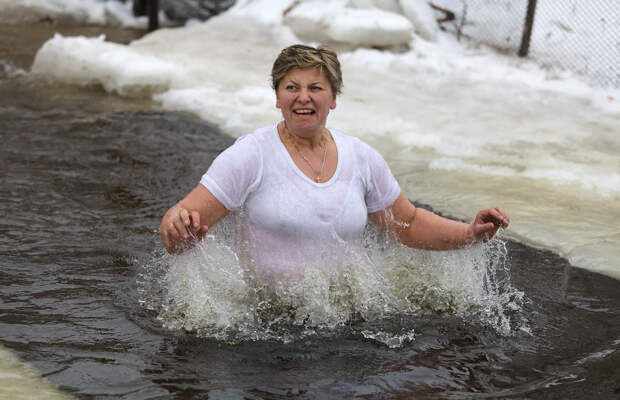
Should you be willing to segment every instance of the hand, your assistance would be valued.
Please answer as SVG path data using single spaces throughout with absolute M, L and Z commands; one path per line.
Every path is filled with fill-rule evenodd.
M 474 242 L 481 241 L 486 242 L 492 239 L 500 227 L 504 228 L 508 227 L 510 220 L 506 212 L 500 207 L 495 207 L 480 211 L 473 222 L 468 226 L 468 235 L 470 239 L 470 242 Z
M 208 225 L 200 225 L 200 213 L 197 211 L 189 211 L 178 204 L 169 210 L 163 218 L 159 230 L 161 239 L 166 248 L 169 253 L 175 253 L 180 252 L 192 246 L 196 239 L 202 239 L 208 230 Z

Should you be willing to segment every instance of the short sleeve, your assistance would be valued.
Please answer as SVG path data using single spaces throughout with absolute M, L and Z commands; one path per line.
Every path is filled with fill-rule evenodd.
M 247 197 L 258 184 L 262 175 L 262 156 L 261 149 L 255 138 L 250 135 L 246 135 L 237 139 L 235 143 L 219 155 L 213 162 L 205 174 L 201 178 L 200 183 L 204 186 L 230 211 L 236 210 L 242 207 Z
M 368 145 L 364 143 L 362 147 L 365 158 L 366 166 L 365 171 L 366 175 L 365 180 L 366 184 L 365 197 L 368 212 L 370 213 L 386 209 L 394 203 L 401 193 L 400 187 L 393 175 L 387 163 L 379 153 Z

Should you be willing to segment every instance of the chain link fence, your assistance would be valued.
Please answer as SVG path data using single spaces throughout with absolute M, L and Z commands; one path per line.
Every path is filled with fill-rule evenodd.
M 566 70 L 585 76 L 594 84 L 605 87 L 620 87 L 620 0 L 537 0 L 528 56 L 537 61 L 549 70 L 556 73 Z M 440 24 L 442 29 L 516 55 L 521 47 L 528 4 L 528 0 L 431 0 L 430 2 L 437 11 L 438 18 L 446 20 Z

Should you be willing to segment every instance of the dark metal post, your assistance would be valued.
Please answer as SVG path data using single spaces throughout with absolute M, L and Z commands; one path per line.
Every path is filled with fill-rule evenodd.
M 133 12 L 134 16 L 143 16 L 147 14 L 146 9 L 146 0 L 133 0 Z
M 149 26 L 149 30 L 152 31 L 158 29 L 158 6 L 159 0 L 148 0 L 148 7 Z
M 159 0 L 133 0 L 133 12 L 134 16 L 143 16 L 148 15 L 149 22 L 148 29 L 152 31 L 158 29 L 158 8 Z
M 537 0 L 528 0 L 528 5 L 521 44 L 518 54 L 520 57 L 524 57 L 528 55 L 532 30 L 533 30 L 534 19 Z

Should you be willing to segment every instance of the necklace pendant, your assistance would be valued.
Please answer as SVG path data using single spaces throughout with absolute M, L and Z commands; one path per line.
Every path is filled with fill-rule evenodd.
M 320 176 L 317 176 L 315 180 L 317 182 L 315 183 L 320 183 Z

